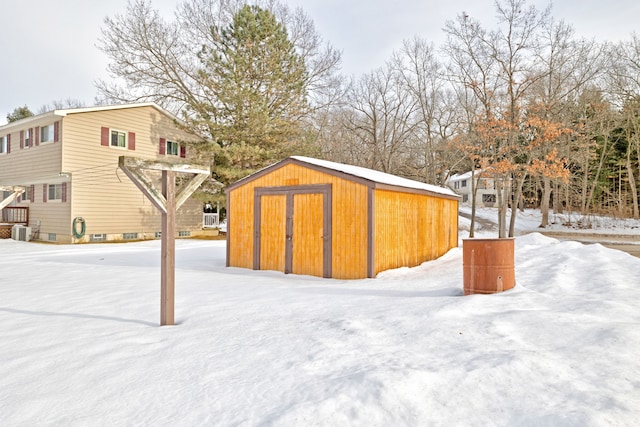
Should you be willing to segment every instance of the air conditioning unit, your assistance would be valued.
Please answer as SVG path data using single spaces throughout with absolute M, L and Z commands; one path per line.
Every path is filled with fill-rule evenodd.
M 16 225 L 12 227 L 12 238 L 13 240 L 24 241 L 30 241 L 32 231 L 30 227 L 20 225 Z

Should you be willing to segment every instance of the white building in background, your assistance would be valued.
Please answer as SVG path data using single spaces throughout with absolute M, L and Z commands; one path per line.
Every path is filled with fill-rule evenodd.
M 476 170 L 474 177 L 477 183 L 476 202 L 476 207 L 493 207 L 497 199 L 497 190 L 494 178 L 483 177 L 477 178 L 482 171 Z M 462 197 L 461 205 L 467 206 L 471 206 L 472 202 L 472 171 L 461 174 L 455 174 L 449 177 L 444 184 Z

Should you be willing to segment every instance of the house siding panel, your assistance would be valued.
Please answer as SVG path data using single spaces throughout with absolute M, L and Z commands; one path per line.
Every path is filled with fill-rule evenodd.
M 161 137 L 179 141 L 190 139 L 189 135 L 176 129 L 172 119 L 151 106 L 91 112 L 70 113 L 65 116 L 46 115 L 41 119 L 29 119 L 27 124 L 20 126 L 18 122 L 5 126 L 5 132 L 15 143 L 11 152 L 0 157 L 0 185 L 34 185 L 32 193 L 33 200 L 23 200 L 20 205 L 30 207 L 30 222 L 32 226 L 42 222 L 38 237 L 47 241 L 49 233 L 56 234 L 56 242 L 73 243 L 72 228 L 73 217 L 82 216 L 86 221 L 86 235 L 82 241 L 88 241 L 90 234 L 113 234 L 116 238 L 125 232 L 138 233 L 140 238 L 152 238 L 160 229 L 160 214 L 124 174 L 118 170 L 118 157 L 122 155 L 167 160 L 167 156 L 158 155 L 158 142 Z M 202 224 L 202 206 L 200 202 L 190 199 L 177 211 L 177 231 L 200 231 Z M 135 133 L 135 151 L 101 145 L 102 127 L 113 128 Z M 48 142 L 20 150 L 16 147 L 19 140 L 24 144 L 24 129 L 54 125 L 54 142 Z M 66 200 L 43 201 L 44 185 L 66 183 Z
M 172 120 L 152 107 L 135 108 L 76 114 L 71 114 L 64 119 L 63 136 L 65 151 L 63 169 L 72 175 L 73 197 L 71 201 L 72 207 L 72 217 L 81 216 L 86 220 L 86 236 L 97 234 L 139 233 L 140 238 L 151 237 L 161 229 L 161 215 L 124 173 L 118 170 L 118 159 L 120 155 L 166 160 L 166 157 L 159 155 L 158 142 L 161 136 L 178 140 L 188 139 L 189 135 L 174 128 Z M 202 209 L 200 202 L 190 199 L 177 211 L 176 231 L 201 229 Z M 102 127 L 129 132 L 129 148 L 119 148 L 101 145 Z M 160 173 L 148 173 L 153 178 L 159 178 Z M 135 134 L 135 143 L 131 144 L 131 133 Z

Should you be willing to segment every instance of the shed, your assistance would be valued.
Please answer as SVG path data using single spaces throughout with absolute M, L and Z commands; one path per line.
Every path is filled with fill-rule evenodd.
M 227 188 L 227 266 L 301 274 L 340 279 L 354 279 L 372 277 L 384 270 L 406 266 L 415 266 L 443 255 L 458 244 L 458 196 L 451 190 L 360 167 L 299 156 L 294 156 L 274 164 L 236 182 Z

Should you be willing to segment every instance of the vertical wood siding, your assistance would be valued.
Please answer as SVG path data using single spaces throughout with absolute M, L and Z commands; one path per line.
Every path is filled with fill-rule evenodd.
M 261 236 L 260 243 L 260 269 L 267 270 L 284 271 L 285 265 L 285 253 L 283 249 L 285 244 L 286 234 L 286 195 L 271 195 L 269 196 L 263 196 L 261 203 L 261 222 L 262 226 L 260 232 Z
M 294 204 L 293 221 L 293 240 L 292 263 L 292 273 L 297 274 L 311 275 L 323 277 L 323 198 L 322 194 L 298 194 L 293 197 Z
M 375 190 L 374 217 L 374 274 L 387 269 L 403 266 L 416 266 L 423 262 L 434 259 L 442 255 L 452 248 L 457 246 L 458 224 L 457 220 L 458 208 L 456 200 L 444 199 L 425 195 L 381 190 Z
M 229 215 L 228 265 L 236 267 L 253 268 L 254 210 L 254 188 L 259 187 L 268 187 L 317 184 L 332 184 L 332 227 L 333 231 L 332 246 L 332 274 L 334 278 L 346 279 L 367 277 L 367 186 L 294 164 L 288 164 L 265 175 L 236 188 L 229 192 L 228 217 Z M 269 224 L 277 214 L 275 212 L 262 220 L 264 224 Z M 318 221 L 321 228 L 322 222 L 321 218 L 312 218 L 308 221 Z M 312 230 L 313 225 L 308 225 L 308 230 Z M 320 206 L 319 213 L 323 212 Z M 280 250 L 284 253 L 284 247 Z

